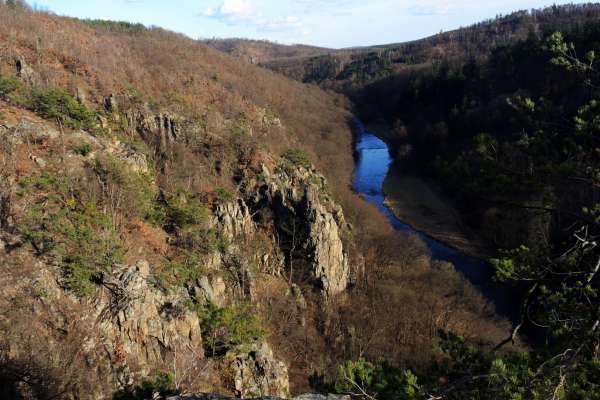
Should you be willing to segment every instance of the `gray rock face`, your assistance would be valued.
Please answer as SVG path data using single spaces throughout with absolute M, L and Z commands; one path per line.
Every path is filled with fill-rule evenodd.
M 275 360 L 273 353 L 267 342 L 257 344 L 253 344 L 249 349 L 248 346 L 242 346 L 227 353 L 224 361 L 228 367 L 227 369 L 232 374 L 229 378 L 237 395 L 243 398 L 248 398 L 266 396 L 272 396 L 286 398 L 289 396 L 289 391 L 288 370 L 284 363 Z
M 243 236 L 249 236 L 253 234 L 255 230 L 255 228 L 249 208 L 241 198 L 236 201 L 220 204 L 217 205 L 213 213 L 212 225 L 218 228 L 225 238 L 231 240 L 236 237 Z
M 267 203 L 273 210 L 275 214 L 275 222 L 283 231 L 289 231 L 289 223 L 290 217 L 297 224 L 301 225 L 300 230 L 305 233 L 301 245 L 305 251 L 309 260 L 313 277 L 319 284 L 325 298 L 329 298 L 342 292 L 347 288 L 349 277 L 348 259 L 342 239 L 342 233 L 347 227 L 341 208 L 327 196 L 325 178 L 314 170 L 301 167 L 288 171 L 280 170 L 273 174 L 263 166 L 263 174 L 266 178 L 266 185 L 260 188 L 253 201 L 258 205 Z
M 135 111 L 125 114 L 130 130 L 138 133 L 143 140 L 154 150 L 156 154 L 169 158 L 172 157 L 173 145 L 180 133 L 179 124 L 180 126 L 179 118 L 171 114 L 164 113 L 153 114 L 149 112 L 144 112 Z
M 226 304 L 226 292 L 227 288 L 225 282 L 222 277 L 217 275 L 218 276 L 204 276 L 198 279 L 197 285 L 194 289 L 194 295 L 197 301 L 203 304 L 211 303 L 223 308 Z
M 9 124 L 0 126 L 0 136 L 5 141 L 11 145 L 15 145 L 30 142 L 37 142 L 47 140 L 52 140 L 57 139 L 60 135 L 58 131 L 49 125 L 32 118 L 26 117 L 20 119 L 19 124 Z
M 341 238 L 341 228 L 344 224 L 343 215 L 340 208 L 328 209 L 321 203 L 317 192 L 313 187 L 306 191 L 306 214 L 310 223 L 310 237 L 308 245 L 312 252 L 314 273 L 316 278 L 320 280 L 324 292 L 327 297 L 335 295 L 344 291 L 348 284 L 349 269 L 347 256 L 344 250 Z
M 147 173 L 149 170 L 148 161 L 145 155 L 138 152 L 129 145 L 116 141 L 114 142 L 107 142 L 104 146 L 104 152 L 110 154 L 126 163 L 129 167 L 131 171 L 138 173 Z
M 186 298 L 185 292 L 167 295 L 148 284 L 149 266 L 147 262 L 141 261 L 134 266 L 126 268 L 115 277 L 105 278 L 103 285 L 109 290 L 96 300 L 95 307 L 99 328 L 105 340 L 104 346 L 113 359 L 119 359 L 128 364 L 133 363 L 139 365 L 143 371 L 148 371 L 152 368 L 165 363 L 169 356 L 177 352 L 184 352 L 192 356 L 189 362 L 196 362 L 204 358 L 199 320 L 196 314 L 186 309 L 181 302 Z

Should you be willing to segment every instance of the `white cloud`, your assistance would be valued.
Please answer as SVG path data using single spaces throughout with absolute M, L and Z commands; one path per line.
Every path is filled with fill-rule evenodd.
M 219 11 L 222 15 L 237 16 L 252 16 L 256 14 L 256 9 L 251 0 L 225 0 L 221 6 L 220 5 Z
M 210 17 L 215 15 L 217 12 L 214 8 L 210 8 L 210 7 L 201 12 L 202 17 L 203 16 Z
M 210 7 L 200 13 L 201 16 L 218 20 L 231 25 L 250 25 L 265 31 L 278 31 L 289 30 L 302 27 L 302 22 L 299 17 L 291 15 L 283 16 L 265 16 L 260 12 L 251 0 L 224 0 L 221 5 L 215 8 Z
M 417 4 L 413 4 L 408 7 L 408 13 L 413 16 L 422 16 L 443 15 L 447 14 L 453 10 L 456 6 L 455 2 L 441 1 L 432 1 L 421 1 Z

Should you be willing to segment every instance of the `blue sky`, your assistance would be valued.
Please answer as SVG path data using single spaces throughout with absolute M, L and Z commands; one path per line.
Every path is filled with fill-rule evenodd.
M 30 4 L 49 10 L 57 14 L 85 18 L 96 18 L 140 22 L 147 25 L 155 25 L 186 34 L 194 38 L 231 37 L 241 37 L 272 40 L 282 43 L 303 43 L 337 48 L 408 41 L 464 26 L 519 9 L 538 8 L 554 4 L 583 3 L 588 1 L 513 0 L 279 0 L 45 0 L 29 0 Z

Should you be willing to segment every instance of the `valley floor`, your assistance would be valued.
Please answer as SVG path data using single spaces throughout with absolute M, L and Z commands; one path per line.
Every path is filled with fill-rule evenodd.
M 457 211 L 444 200 L 426 181 L 419 177 L 407 175 L 398 168 L 392 165 L 384 183 L 383 190 L 386 197 L 385 203 L 396 216 L 400 220 L 410 225 L 415 229 L 455 248 L 469 255 L 484 258 L 489 255 L 489 251 L 482 242 L 476 239 L 476 235 L 463 224 Z

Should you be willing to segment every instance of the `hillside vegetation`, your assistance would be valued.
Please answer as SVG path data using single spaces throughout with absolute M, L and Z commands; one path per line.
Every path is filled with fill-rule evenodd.
M 254 40 L 238 38 L 222 39 L 209 39 L 202 41 L 207 45 L 226 53 L 236 58 L 241 59 L 252 64 L 262 64 L 277 60 L 317 56 L 331 51 L 331 49 L 324 48 L 299 44 L 293 45 L 285 45 L 264 40 Z
M 425 177 L 438 184 L 460 210 L 465 221 L 499 251 L 491 261 L 496 269 L 496 281 L 509 285 L 524 288 L 521 312 L 517 325 L 508 338 L 497 345 L 496 351 L 520 336 L 538 336 L 529 352 L 504 356 L 476 349 L 455 337 L 452 355 L 437 373 L 455 383 L 447 385 L 427 384 L 414 389 L 449 399 L 479 398 L 508 399 L 594 399 L 598 397 L 600 319 L 599 278 L 600 254 L 596 245 L 600 229 L 598 214 L 599 74 L 597 52 L 600 47 L 600 24 L 585 19 L 597 11 L 597 5 L 557 7 L 523 17 L 532 22 L 546 16 L 553 23 L 544 27 L 559 27 L 562 31 L 533 31 L 524 38 L 490 48 L 489 54 L 476 52 L 466 57 L 449 56 L 416 69 L 408 69 L 358 88 L 353 97 L 365 120 L 385 122 L 389 128 L 385 134 L 399 169 Z M 383 391 L 376 384 L 389 381 L 383 366 L 358 363 L 347 365 L 347 374 L 375 374 L 375 378 L 366 385 L 381 398 L 394 398 L 387 391 L 398 387 L 386 385 Z
M 459 209 L 464 220 L 498 251 L 492 261 L 498 283 L 522 289 L 522 308 L 514 330 L 490 352 L 461 337 L 448 336 L 441 344 L 448 358 L 433 361 L 423 373 L 397 368 L 384 361 L 353 360 L 340 367 L 338 380 L 329 383 L 339 391 L 377 399 L 418 398 L 461 399 L 596 399 L 599 393 L 600 302 L 598 298 L 600 255 L 596 244 L 600 233 L 598 214 L 598 151 L 599 91 L 598 52 L 600 48 L 599 13 L 598 4 L 553 6 L 542 10 L 524 11 L 411 43 L 338 51 L 301 60 L 275 60 L 264 65 L 302 82 L 312 82 L 350 94 L 356 110 L 364 121 L 388 125 L 384 133 L 399 169 L 426 178 L 440 186 Z M 533 338 L 530 351 L 501 353 L 506 345 L 528 335 Z
M 600 5 L 592 3 L 581 5 L 555 6 L 540 10 L 520 11 L 455 30 L 438 34 L 427 38 L 406 43 L 392 44 L 362 48 L 344 49 L 333 51 L 320 55 L 308 56 L 291 60 L 274 60 L 261 63 L 266 67 L 303 82 L 312 82 L 339 90 L 349 90 L 394 74 L 403 70 L 417 68 L 423 64 L 427 65 L 449 59 L 479 58 L 488 56 L 491 50 L 498 46 L 516 42 L 525 39 L 530 35 L 541 37 L 550 32 L 582 28 L 587 24 L 596 22 L 600 16 Z
M 499 319 L 490 305 L 448 264 L 433 261 L 419 239 L 391 231 L 382 216 L 350 191 L 353 165 L 351 119 L 345 98 L 239 61 L 200 42 L 160 29 L 122 22 L 71 19 L 33 11 L 19 1 L 0 1 L 0 397 L 33 399 L 82 398 L 144 399 L 191 391 L 224 393 L 240 397 L 289 396 L 308 390 L 346 391 L 329 385 L 341 376 L 338 367 L 360 359 L 373 363 L 385 356 L 391 367 L 426 373 L 431 359 L 443 360 L 439 345 L 450 332 L 489 348 L 500 340 L 510 324 Z

